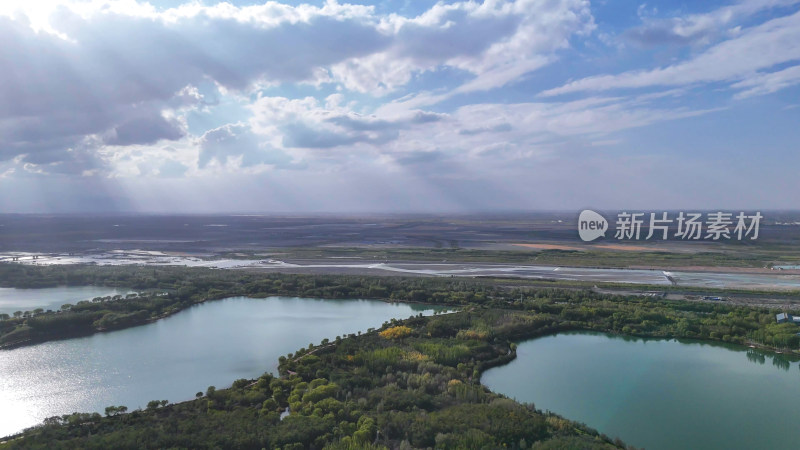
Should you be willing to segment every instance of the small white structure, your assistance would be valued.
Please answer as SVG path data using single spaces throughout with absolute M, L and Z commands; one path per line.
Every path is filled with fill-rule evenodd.
M 776 314 L 776 319 L 777 323 L 793 323 L 796 325 L 800 325 L 800 316 L 794 316 L 790 314 L 786 313 L 778 313 L 780 314 Z

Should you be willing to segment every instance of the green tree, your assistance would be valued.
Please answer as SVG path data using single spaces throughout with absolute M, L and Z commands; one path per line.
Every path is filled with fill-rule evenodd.
M 120 414 L 124 414 L 129 409 L 125 406 L 109 406 L 105 408 L 105 414 L 107 417 L 116 416 Z

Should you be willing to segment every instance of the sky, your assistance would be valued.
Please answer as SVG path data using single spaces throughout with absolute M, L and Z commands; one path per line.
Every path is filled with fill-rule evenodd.
M 0 12 L 0 212 L 302 213 L 307 212 L 456 212 L 603 209 L 800 209 L 800 0 L 622 2 L 585 0 L 310 2 L 198 1 L 2 0 Z

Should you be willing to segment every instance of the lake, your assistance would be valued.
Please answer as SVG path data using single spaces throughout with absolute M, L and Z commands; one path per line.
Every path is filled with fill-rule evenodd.
M 50 288 L 24 289 L 12 288 L 0 288 L 0 313 L 12 314 L 16 311 L 32 311 L 37 308 L 57 310 L 64 304 L 68 303 L 73 304 L 83 300 L 90 300 L 96 297 L 123 295 L 134 292 L 128 289 L 119 289 L 111 287 L 93 286 L 62 286 Z
M 516 359 L 507 365 L 489 370 L 482 375 L 482 383 L 495 391 L 524 402 L 532 402 L 539 409 L 552 411 L 570 419 L 582 422 L 612 437 L 619 437 L 630 445 L 652 449 L 696 448 L 710 449 L 799 448 L 797 431 L 800 424 L 800 372 L 798 364 L 781 357 L 742 347 L 670 340 L 648 340 L 613 336 L 600 333 L 564 333 L 519 343 Z
M 396 304 L 367 300 L 330 300 L 278 297 L 259 299 L 236 297 L 195 306 L 162 320 L 142 326 L 80 338 L 52 342 L 0 352 L 0 436 L 5 436 L 41 422 L 46 417 L 77 412 L 102 412 L 109 405 L 125 405 L 131 410 L 145 407 L 149 400 L 164 399 L 175 402 L 194 398 L 195 393 L 213 385 L 219 388 L 227 387 L 238 378 L 255 378 L 268 371 L 276 372 L 278 357 L 325 339 L 378 327 L 391 318 L 404 318 L 421 313 L 431 314 L 435 308 L 427 305 Z

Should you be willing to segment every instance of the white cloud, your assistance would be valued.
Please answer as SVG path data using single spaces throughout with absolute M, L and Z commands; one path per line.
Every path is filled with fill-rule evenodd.
M 224 166 L 231 160 L 239 158 L 235 168 L 245 168 L 260 165 L 268 165 L 276 167 L 291 167 L 293 163 L 291 156 L 278 149 L 262 143 L 246 124 L 228 124 L 208 131 L 198 140 L 199 152 L 198 167 L 202 169 L 214 161 Z
M 313 149 L 365 145 L 382 145 L 398 139 L 401 131 L 413 127 L 422 127 L 446 119 L 445 115 L 421 111 L 412 111 L 402 116 L 388 118 L 380 116 L 358 114 L 335 102 L 328 101 L 324 106 L 312 97 L 301 99 L 290 99 L 282 97 L 260 97 L 250 106 L 253 116 L 251 123 L 253 130 L 277 147 Z
M 240 94 L 245 98 L 254 89 L 286 83 L 339 83 L 350 89 L 380 96 L 407 83 L 414 74 L 447 66 L 471 73 L 475 77 L 452 93 L 491 89 L 508 83 L 550 62 L 554 51 L 566 47 L 572 35 L 590 32 L 594 25 L 587 0 L 533 2 L 529 0 L 439 3 L 416 18 L 376 14 L 374 7 L 327 2 L 322 6 L 271 3 L 240 7 L 225 3 L 207 6 L 197 2 L 163 10 L 136 0 L 80 0 L 55 2 L 5 2 L 0 12 L 0 161 L 20 156 L 35 164 L 58 164 L 95 174 L 96 166 L 81 168 L 66 150 L 87 142 L 114 147 L 180 140 L 189 131 L 180 114 L 209 107 L 195 86 L 211 81 L 218 86 L 221 95 Z M 298 147 L 332 146 L 339 135 L 339 145 L 388 142 L 396 138 L 397 130 L 335 130 L 337 124 L 325 123 L 321 130 L 306 129 L 301 123 L 284 125 L 285 144 Z
M 268 207 L 263 198 L 280 199 L 268 204 L 289 209 L 405 207 L 443 208 L 528 205 L 531 190 L 548 188 L 549 208 L 579 197 L 587 186 L 563 187 L 565 174 L 585 173 L 589 184 L 637 169 L 627 188 L 654 178 L 670 158 L 641 145 L 649 131 L 625 131 L 703 115 L 719 109 L 713 94 L 694 101 L 697 87 L 709 82 L 729 88 L 740 98 L 766 94 L 800 83 L 800 13 L 765 20 L 800 0 L 758 0 L 738 3 L 706 13 L 659 20 L 657 12 L 642 18 L 639 37 L 672 39 L 691 48 L 639 49 L 632 56 L 622 47 L 609 54 L 590 37 L 596 26 L 588 0 L 501 0 L 440 2 L 413 18 L 379 12 L 386 8 L 326 2 L 320 6 L 271 3 L 247 6 L 193 2 L 168 10 L 133 0 L 14 2 L 0 2 L 0 182 L 6 188 L 15 179 L 40 181 L 48 188 L 64 180 L 87 179 L 72 185 L 72 191 L 121 184 L 145 205 L 162 205 L 168 212 L 183 208 L 182 198 L 195 209 L 210 204 L 256 209 Z M 522 92 L 522 87 L 564 83 L 574 69 L 583 74 L 599 66 L 622 73 L 583 78 L 543 93 L 549 95 L 573 93 L 575 98 L 529 101 L 536 91 Z M 668 65 L 650 70 L 630 70 L 631 63 L 674 56 Z M 615 195 L 624 201 L 637 197 L 614 188 L 602 188 L 591 195 Z M 600 96 L 600 90 L 648 89 Z M 607 42 L 618 30 L 609 28 L 598 31 Z M 681 145 L 692 146 L 690 132 Z M 247 189 L 260 193 L 245 200 Z M 661 186 L 673 186 L 665 175 Z
M 206 107 L 194 86 L 211 80 L 226 90 L 245 90 L 262 80 L 293 82 L 318 78 L 320 68 L 348 58 L 376 51 L 386 44 L 386 39 L 361 17 L 370 9 L 331 5 L 322 8 L 267 5 L 257 8 L 237 8 L 227 5 L 205 8 L 194 7 L 160 12 L 149 6 L 128 0 L 106 4 L 101 2 L 75 3 L 54 10 L 43 31 L 37 32 L 23 16 L 0 16 L 0 143 L 0 161 L 22 155 L 35 164 L 75 161 L 66 150 L 93 136 L 99 136 L 101 144 L 128 145 L 180 139 L 187 131 L 174 111 Z M 76 168 L 78 174 L 96 167 Z
M 776 92 L 782 89 L 795 85 L 800 84 L 800 64 L 799 65 L 768 73 L 759 73 L 749 78 L 743 80 L 732 85 L 733 88 L 744 90 L 736 94 L 735 98 L 744 98 Z
M 741 0 L 731 5 L 727 5 L 707 13 L 691 14 L 668 18 L 658 18 L 645 13 L 646 9 L 644 4 L 639 7 L 639 15 L 643 22 L 641 26 L 628 30 L 624 35 L 630 40 L 645 45 L 674 44 L 690 44 L 697 45 L 708 44 L 713 38 L 726 34 L 737 34 L 740 30 L 740 26 L 733 26 L 736 22 L 768 9 L 790 6 L 797 4 L 799 0 Z
M 713 46 L 690 60 L 662 68 L 643 71 L 630 71 L 615 75 L 603 75 L 584 78 L 541 93 L 550 96 L 585 91 L 599 91 L 624 88 L 642 88 L 654 86 L 682 86 L 697 83 L 739 81 L 753 76 L 760 70 L 768 69 L 778 64 L 794 62 L 800 59 L 800 11 L 791 15 L 770 20 L 763 24 L 746 29 L 738 36 Z
M 700 116 L 716 110 L 681 107 L 664 108 L 653 105 L 662 96 L 647 95 L 633 98 L 613 97 L 595 97 L 569 102 L 536 102 L 501 104 L 497 103 L 464 105 L 446 116 L 419 110 L 388 114 L 361 115 L 329 101 L 324 103 L 311 98 L 291 99 L 280 97 L 261 97 L 253 105 L 252 130 L 273 147 L 300 154 L 312 170 L 320 170 L 324 167 L 352 171 L 356 167 L 379 165 L 388 173 L 413 169 L 416 174 L 434 177 L 465 177 L 473 170 L 501 171 L 555 157 L 564 149 L 582 152 L 597 146 L 597 142 L 612 142 L 617 132 L 668 121 Z M 677 92 L 665 92 L 664 96 L 677 95 Z
M 545 2 L 519 0 L 515 2 L 502 1 L 439 3 L 418 17 L 410 18 L 392 15 L 382 20 L 381 29 L 394 37 L 393 44 L 381 52 L 334 65 L 331 70 L 334 76 L 350 89 L 384 94 L 408 82 L 414 74 L 433 70 L 445 66 L 461 69 L 476 77 L 458 89 L 456 93 L 484 90 L 500 87 L 550 62 L 554 51 L 568 47 L 571 36 L 589 34 L 595 27 L 588 0 L 568 0 Z

